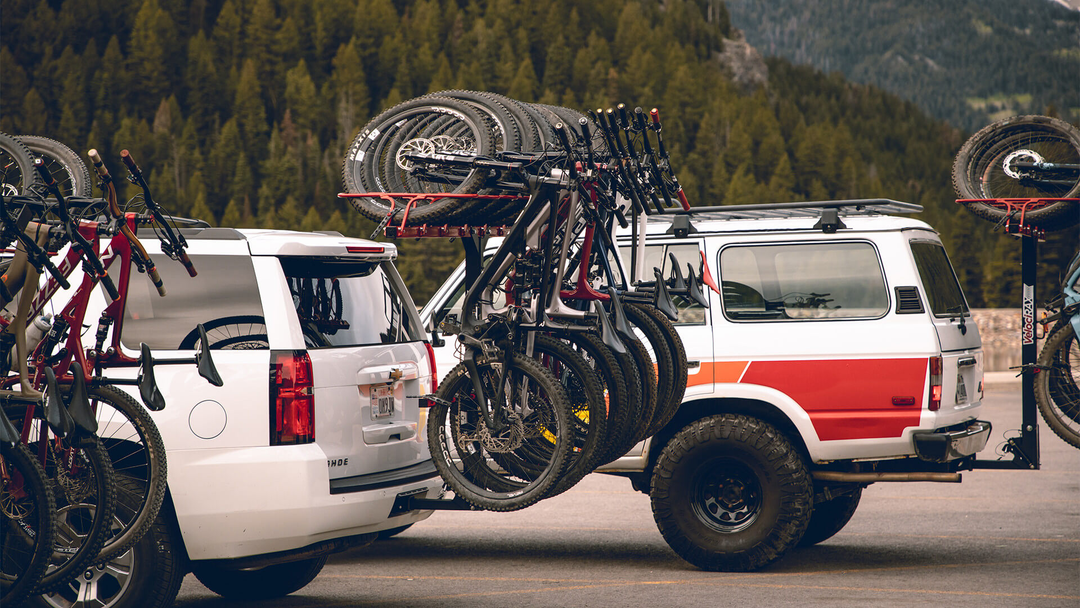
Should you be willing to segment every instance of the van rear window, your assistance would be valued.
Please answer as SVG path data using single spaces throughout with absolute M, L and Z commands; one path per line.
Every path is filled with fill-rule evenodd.
M 724 314 L 733 321 L 790 321 L 824 319 L 877 318 L 886 314 L 889 307 L 889 297 L 877 252 L 871 244 L 863 242 L 813 243 L 726 247 L 720 254 L 720 271 Z
M 954 316 L 959 313 L 968 313 L 968 307 L 960 285 L 943 246 L 935 241 L 910 241 L 910 247 L 932 312 L 936 317 Z

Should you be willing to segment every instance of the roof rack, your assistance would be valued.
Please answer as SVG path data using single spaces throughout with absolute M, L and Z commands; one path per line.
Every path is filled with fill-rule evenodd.
M 707 215 L 720 219 L 772 218 L 813 217 L 819 216 L 823 210 L 835 209 L 840 215 L 874 215 L 908 213 L 918 213 L 923 211 L 923 205 L 881 198 L 856 199 L 821 201 L 784 202 L 773 203 L 696 207 L 685 210 L 668 211 L 663 214 L 656 214 L 652 217 L 667 215 Z

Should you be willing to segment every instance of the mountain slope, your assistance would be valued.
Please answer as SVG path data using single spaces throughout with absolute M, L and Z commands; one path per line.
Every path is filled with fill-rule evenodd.
M 852 81 L 877 85 L 914 102 L 930 114 L 971 132 L 999 117 L 1019 113 L 1054 113 L 1076 123 L 1080 116 L 1080 13 L 1048 0 L 910 0 L 889 2 L 790 0 L 770 3 L 757 0 L 726 0 L 732 25 L 744 31 L 747 40 L 766 55 L 777 55 L 827 71 L 839 71 Z

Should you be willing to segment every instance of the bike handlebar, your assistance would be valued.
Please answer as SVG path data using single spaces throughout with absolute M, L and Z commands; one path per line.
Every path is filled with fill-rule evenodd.
M 82 250 L 84 260 L 113 300 L 119 299 L 119 292 L 96 254 L 92 246 L 74 226 L 67 204 L 52 175 L 41 158 L 36 158 L 34 162 L 34 167 L 41 177 L 47 189 L 57 200 L 57 212 L 66 228 L 68 237 L 74 246 L 78 246 Z
M 186 243 L 183 236 L 173 231 L 162 214 L 160 207 L 152 198 L 149 187 L 140 169 L 131 156 L 128 150 L 124 149 L 120 152 L 121 158 L 131 175 L 131 181 L 143 189 L 145 207 L 154 215 L 156 221 L 160 224 L 166 236 L 167 243 L 163 243 L 163 251 L 168 255 L 181 262 L 191 277 L 197 276 L 197 270 L 185 251 Z

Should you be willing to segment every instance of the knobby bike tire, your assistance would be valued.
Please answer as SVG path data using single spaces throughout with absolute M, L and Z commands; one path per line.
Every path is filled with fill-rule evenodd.
M 651 435 L 651 430 L 669 406 L 676 389 L 675 370 L 671 348 L 663 330 L 645 310 L 645 306 L 636 304 L 624 303 L 624 310 L 629 323 L 642 334 L 642 341 L 646 344 L 650 357 L 651 364 L 655 365 L 655 374 L 657 390 L 656 404 L 648 420 L 643 420 L 636 440 L 640 441 Z
M 55 499 L 39 462 L 24 444 L 0 442 L 0 456 L 6 472 L 0 479 L 0 606 L 17 606 L 27 598 L 44 575 L 53 546 L 55 530 L 53 515 L 56 509 Z
M 410 100 L 393 107 L 371 120 L 352 142 L 345 156 L 342 172 L 346 191 L 351 193 L 374 192 L 388 192 L 386 179 L 380 175 L 386 159 L 396 154 L 396 149 L 387 146 L 394 134 L 413 120 L 427 116 L 452 116 L 472 135 L 476 155 L 487 156 L 493 151 L 493 138 L 484 118 L 469 103 L 449 98 L 427 97 Z M 476 199 L 443 198 L 417 205 L 409 214 L 409 225 L 435 223 L 474 204 Z M 437 192 L 464 193 L 477 192 L 486 176 L 486 171 L 471 169 L 464 172 L 459 182 L 451 188 L 426 189 L 419 192 Z M 382 221 L 390 212 L 390 204 L 378 198 L 354 198 L 350 201 L 360 213 L 376 221 Z M 404 205 L 399 204 L 394 208 L 391 221 L 400 222 L 404 214 Z
M 609 441 L 607 411 L 603 389 L 596 372 L 587 360 L 565 343 L 553 337 L 538 334 L 535 341 L 534 357 L 541 361 L 564 387 L 570 403 L 570 432 L 574 444 L 569 463 L 559 480 L 549 490 L 545 498 L 551 497 L 566 491 L 597 467 L 599 458 L 605 455 Z
M 492 437 L 480 415 L 471 380 L 463 363 L 452 369 L 443 380 L 437 392 L 438 401 L 430 408 L 428 418 L 428 440 L 433 460 L 439 473 L 458 497 L 480 508 L 495 511 L 509 511 L 524 508 L 542 499 L 553 484 L 557 482 L 568 462 L 573 443 L 570 439 L 568 398 L 558 381 L 539 362 L 518 355 L 509 361 L 508 377 L 512 392 L 505 398 L 512 408 L 521 411 L 527 405 L 531 413 L 496 437 Z M 508 464 L 530 462 L 537 446 L 548 444 L 551 456 L 536 476 L 523 477 L 516 475 Z M 477 363 L 486 392 L 490 391 L 495 361 L 480 358 Z M 547 432 L 556 439 L 552 442 L 544 436 Z M 519 391 L 527 384 L 527 395 Z
M 159 431 L 146 409 L 126 392 L 109 385 L 92 386 L 88 392 L 99 423 L 99 436 L 110 456 L 116 476 L 136 480 L 138 484 L 118 484 L 113 530 L 94 563 L 101 564 L 122 553 L 136 543 L 151 527 L 163 502 L 167 481 L 167 467 L 165 447 Z
M 468 102 L 482 111 L 488 118 L 489 125 L 493 128 L 493 141 L 494 149 L 498 151 L 526 151 L 521 119 L 513 114 L 507 104 L 507 98 L 491 93 L 467 90 L 445 90 L 428 94 L 422 97 L 446 97 Z
M 623 342 L 627 350 L 627 354 L 637 378 L 637 392 L 640 406 L 637 410 L 637 416 L 632 423 L 633 431 L 622 446 L 617 450 L 622 454 L 644 439 L 658 405 L 658 395 L 657 369 L 643 339 L 633 340 L 624 339 Z
M 649 316 L 652 321 L 659 327 L 671 354 L 672 367 L 671 372 L 671 389 L 665 401 L 661 401 L 648 431 L 649 436 L 656 434 L 673 419 L 681 404 L 684 396 L 688 377 L 688 366 L 684 345 L 675 327 L 668 317 L 651 305 L 633 303 L 629 305 Z
M 46 166 L 57 183 L 62 195 L 66 197 L 70 196 L 89 197 L 93 195 L 93 184 L 88 168 L 79 155 L 66 145 L 58 141 L 45 137 L 29 135 L 21 135 L 17 137 L 29 149 L 34 156 L 41 158 L 46 162 Z
M 952 170 L 953 185 L 960 199 L 1039 198 L 1075 198 L 1080 196 L 1080 171 L 1074 171 L 1062 176 L 1061 184 L 1051 184 L 1043 180 L 1023 179 L 1023 170 L 1014 166 L 1011 162 L 1042 160 L 1052 163 L 1080 164 L 1080 131 L 1064 121 L 1046 116 L 1013 116 L 986 126 L 966 141 L 955 158 Z M 1062 201 L 1026 210 L 1023 223 L 1049 230 L 1058 230 L 1074 225 L 1080 220 L 1080 203 Z M 963 204 L 976 216 L 995 222 L 1002 222 L 1009 211 L 981 202 Z
M 15 137 L 4 133 L 0 133 L 0 189 L 5 196 L 32 194 L 36 193 L 43 185 L 41 178 L 33 166 L 33 156 L 29 148 Z
M 109 534 L 113 519 L 116 485 L 112 464 L 108 454 L 97 437 L 83 437 L 73 454 L 56 453 L 54 443 L 46 447 L 45 475 L 53 486 L 57 508 L 54 512 L 56 527 L 52 554 L 45 574 L 36 587 L 34 594 L 44 594 L 66 585 L 74 578 L 84 572 L 96 559 Z M 36 444 L 30 444 L 32 451 L 37 449 Z M 72 464 L 64 464 L 69 456 Z
M 598 456 L 596 467 L 620 458 L 626 451 L 618 451 L 628 443 L 635 431 L 641 406 L 639 381 L 636 368 L 632 358 L 626 353 L 617 353 L 604 344 L 599 337 L 585 332 L 576 331 L 557 334 L 560 338 L 582 355 L 587 362 L 594 368 L 604 393 L 608 408 L 608 440 L 604 453 Z
M 1035 398 L 1041 415 L 1052 431 L 1073 447 L 1080 448 L 1080 389 L 1076 386 L 1080 376 L 1080 344 L 1071 324 L 1067 322 L 1060 324 L 1046 339 L 1037 359 L 1037 365 L 1041 371 L 1035 375 Z

